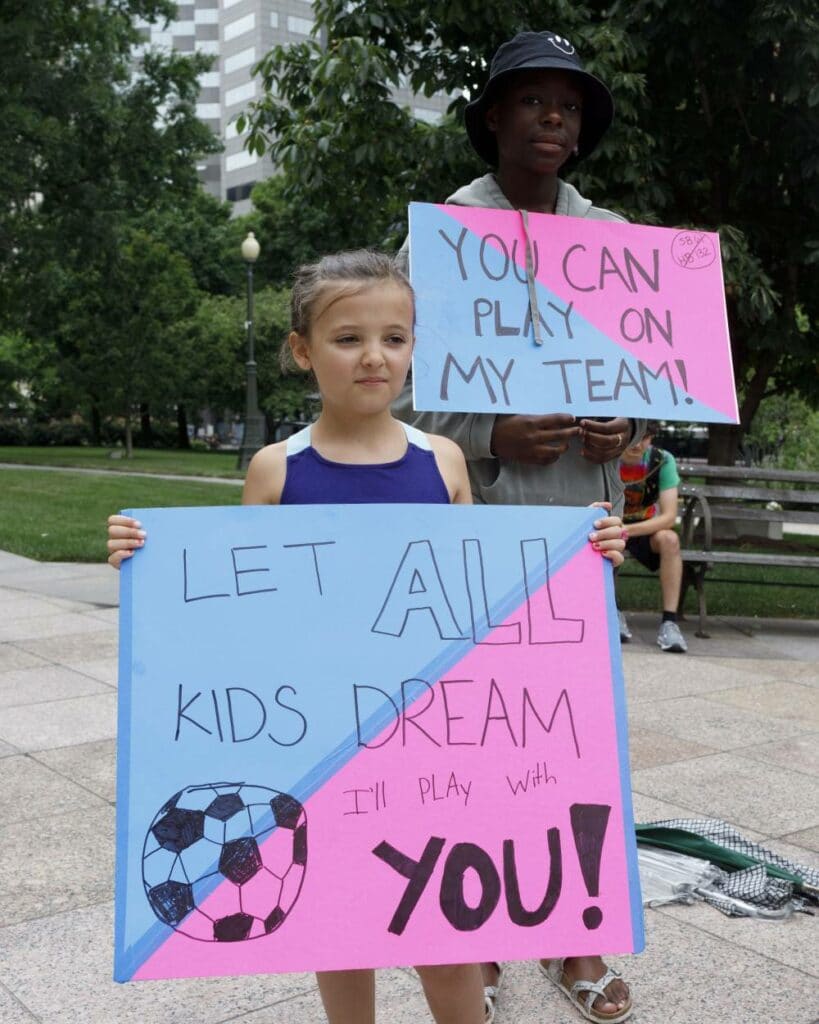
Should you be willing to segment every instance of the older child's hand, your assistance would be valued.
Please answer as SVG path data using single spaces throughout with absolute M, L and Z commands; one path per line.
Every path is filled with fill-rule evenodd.
M 602 421 L 583 419 L 579 421 L 582 443 L 581 455 L 589 461 L 602 465 L 619 457 L 630 444 L 632 429 L 630 421 L 622 416 Z
M 109 554 L 107 560 L 115 569 L 119 569 L 124 560 L 131 557 L 137 549 L 143 546 L 146 534 L 139 521 L 122 515 L 113 515 L 108 517 L 108 537 L 107 546 Z
M 626 533 L 622 519 L 618 516 L 609 515 L 594 521 L 594 531 L 589 534 L 589 539 L 596 551 L 597 550 L 616 567 L 624 562 L 623 552 L 626 545 Z M 591 507 L 603 509 L 610 512 L 611 502 L 594 502 Z

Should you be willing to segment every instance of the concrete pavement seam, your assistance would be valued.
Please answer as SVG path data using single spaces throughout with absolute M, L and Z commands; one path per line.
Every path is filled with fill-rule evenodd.
M 32 1010 L 16 996 L 16 994 L 11 990 L 0 980 L 0 989 L 2 989 L 14 1003 L 23 1009 L 25 1013 L 35 1021 L 40 1022 L 41 1018 L 34 1014 Z

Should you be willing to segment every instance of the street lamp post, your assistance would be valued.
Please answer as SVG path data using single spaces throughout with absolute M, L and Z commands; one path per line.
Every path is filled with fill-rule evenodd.
M 249 232 L 241 244 L 241 253 L 247 268 L 247 311 L 246 326 L 248 356 L 246 364 L 246 406 L 243 436 L 239 456 L 239 468 L 245 470 L 255 452 L 265 444 L 265 420 L 258 407 L 257 378 L 257 366 L 255 360 L 254 345 L 253 269 L 260 252 L 260 247 L 253 232 Z

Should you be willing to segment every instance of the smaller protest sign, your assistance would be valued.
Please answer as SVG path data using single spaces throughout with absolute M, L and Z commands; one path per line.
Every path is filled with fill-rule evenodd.
M 626 416 L 723 423 L 739 422 L 717 234 L 506 210 L 415 203 L 410 205 L 410 268 L 417 299 L 416 344 L 413 361 L 414 407 L 423 411 L 547 414 L 561 412 L 579 416 Z

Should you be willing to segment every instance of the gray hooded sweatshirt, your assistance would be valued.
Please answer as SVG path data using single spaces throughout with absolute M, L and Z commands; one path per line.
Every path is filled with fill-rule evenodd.
M 466 458 L 475 502 L 484 504 L 585 506 L 595 501 L 607 500 L 612 502 L 614 514 L 622 514 L 623 492 L 617 459 L 601 466 L 582 458 L 580 438 L 572 439 L 568 450 L 555 462 L 547 466 L 502 460 L 493 455 L 490 445 L 495 414 L 424 412 L 415 412 L 413 406 L 410 380 L 392 408 L 397 417 L 427 432 L 448 436 L 460 446 Z M 458 190 L 445 201 L 450 204 L 512 210 L 512 206 L 490 172 Z M 623 222 L 624 218 L 610 211 L 594 206 L 571 185 L 559 179 L 555 214 Z M 407 238 L 398 254 L 397 263 L 406 272 L 408 268 L 409 243 Z M 645 420 L 631 420 L 632 438 L 643 437 Z

